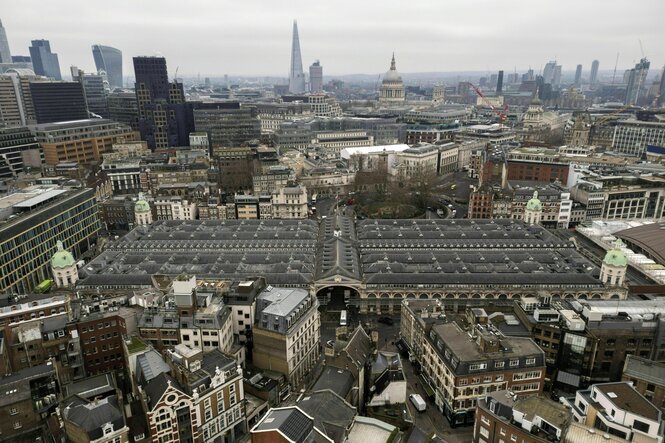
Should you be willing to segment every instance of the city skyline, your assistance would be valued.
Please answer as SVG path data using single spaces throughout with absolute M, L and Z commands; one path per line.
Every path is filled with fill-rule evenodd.
M 489 2 L 422 3 L 406 11 L 397 2 L 374 5 L 341 4 L 329 11 L 311 3 L 293 4 L 267 15 L 256 14 L 255 5 L 234 5 L 234 14 L 224 14 L 223 6 L 210 2 L 199 2 L 188 16 L 173 13 L 174 8 L 166 7 L 155 10 L 147 3 L 132 6 L 133 16 L 127 16 L 128 1 L 100 15 L 92 5 L 77 0 L 53 5 L 27 1 L 13 7 L 10 15 L 2 17 L 12 54 L 27 55 L 30 39 L 50 39 L 54 53 L 58 53 L 63 67 L 76 65 L 87 71 L 95 70 L 89 47 L 96 43 L 116 47 L 125 53 L 124 72 L 131 73 L 131 56 L 162 55 L 183 75 L 288 76 L 287 67 L 290 53 L 291 23 L 295 18 L 299 22 L 303 63 L 307 67 L 318 58 L 326 67 L 326 75 L 373 74 L 383 73 L 386 59 L 394 50 L 404 73 L 513 70 L 522 72 L 530 66 L 538 73 L 549 60 L 555 59 L 569 72 L 581 63 L 588 74 L 592 60 L 597 59 L 604 70 L 613 68 L 619 52 L 618 70 L 630 69 L 641 57 L 640 40 L 654 69 L 661 69 L 665 60 L 656 50 L 665 35 L 659 20 L 665 13 L 665 3 L 648 0 L 639 8 L 626 8 L 622 1 L 603 2 L 603 20 L 591 20 L 599 12 L 595 4 L 560 2 L 555 5 L 539 5 L 518 1 L 500 5 Z M 579 16 L 590 19 L 570 20 L 571 9 Z M 538 20 L 548 21 L 553 26 L 543 28 Z

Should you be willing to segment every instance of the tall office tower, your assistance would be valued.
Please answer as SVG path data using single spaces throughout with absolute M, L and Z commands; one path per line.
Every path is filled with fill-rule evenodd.
M 77 81 L 82 84 L 87 107 L 91 118 L 109 118 L 107 98 L 109 92 L 108 83 L 104 74 L 87 74 L 82 70 L 78 69 L 75 65 L 70 68 L 73 81 Z
M 623 77 L 623 81 L 622 81 L 624 84 L 628 84 L 631 73 L 631 69 L 626 69 L 624 72 Z
M 641 92 L 644 86 L 650 65 L 650 63 L 646 58 L 642 58 L 629 73 L 626 91 L 625 104 L 630 105 L 637 104 L 640 98 Z
M 0 19 L 0 63 L 12 63 L 12 59 L 8 42 L 5 29 Z
M 596 84 L 598 79 L 599 61 L 595 60 L 592 62 L 590 75 L 589 82 L 592 86 Z
M 57 54 L 51 52 L 50 41 L 41 39 L 43 40 L 33 40 L 29 49 L 34 71 L 36 75 L 41 75 L 52 78 L 57 80 L 61 80 L 61 73 Z
M 543 70 L 543 75 L 542 75 L 544 83 L 547 83 L 552 84 L 554 75 L 554 70 L 556 65 L 556 61 L 549 61 L 545 66 Z
M 303 70 L 297 23 L 294 19 L 293 28 L 290 71 L 289 76 L 289 92 L 296 94 L 304 93 L 306 91 L 305 86 L 305 76 Z
M 310 77 L 310 91 L 313 93 L 318 93 L 323 91 L 323 68 L 318 60 L 311 65 L 309 69 Z
M 557 64 L 554 68 L 552 82 L 552 86 L 559 86 L 561 83 L 562 66 Z
M 665 69 L 664 67 L 660 82 L 658 95 L 657 96 L 656 104 L 657 106 L 661 106 L 665 105 Z
M 574 83 L 575 87 L 580 88 L 582 83 L 582 65 L 578 64 L 576 68 L 575 78 Z
M 88 112 L 83 88 L 82 84 L 78 82 L 50 81 L 34 81 L 29 84 L 35 118 L 37 123 L 49 123 L 84 119 L 88 119 Z
M 95 62 L 96 68 L 98 72 L 103 71 L 106 73 L 111 89 L 116 88 L 123 88 L 122 59 L 122 52 L 116 48 L 95 44 L 92 48 L 93 57 Z
M 504 75 L 504 71 L 500 70 L 498 73 L 497 79 L 496 90 L 496 96 L 501 95 L 502 91 Z
M 78 78 L 83 87 L 86 103 L 91 117 L 96 118 L 109 118 L 109 113 L 107 99 L 109 91 L 104 76 L 99 74 L 84 74 Z
M 189 133 L 194 131 L 193 104 L 186 102 L 182 83 L 175 81 L 169 84 L 166 60 L 162 57 L 134 57 L 133 61 L 136 81 L 135 86 L 135 91 L 139 113 L 139 129 L 142 140 L 146 141 L 150 149 L 162 148 L 174 146 L 189 146 Z

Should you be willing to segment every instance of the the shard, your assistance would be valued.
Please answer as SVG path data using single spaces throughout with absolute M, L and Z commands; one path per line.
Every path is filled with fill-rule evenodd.
M 297 23 L 294 19 L 293 28 L 291 56 L 291 61 L 289 77 L 289 93 L 300 94 L 305 92 L 305 76 L 303 70 Z
M 12 60 L 9 46 L 5 30 L 0 20 L 0 63 L 12 63 Z

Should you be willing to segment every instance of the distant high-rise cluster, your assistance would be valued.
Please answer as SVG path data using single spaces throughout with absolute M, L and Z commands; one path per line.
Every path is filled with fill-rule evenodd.
M 115 48 L 96 44 L 92 46 L 92 51 L 97 71 L 101 71 L 105 72 L 110 86 L 112 88 L 122 88 L 123 84 L 122 63 L 122 52 Z
M 305 81 L 305 75 L 303 71 L 302 61 L 298 30 L 297 21 L 294 21 L 293 26 L 291 57 L 291 61 L 289 77 L 289 92 L 296 94 L 300 94 L 306 92 Z

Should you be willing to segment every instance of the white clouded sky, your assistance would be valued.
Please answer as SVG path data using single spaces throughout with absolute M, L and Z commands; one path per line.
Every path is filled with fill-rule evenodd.
M 652 70 L 660 70 L 665 62 L 665 0 L 270 0 L 19 0 L 0 0 L 2 18 L 13 55 L 27 55 L 31 39 L 50 39 L 52 50 L 58 54 L 63 75 L 72 64 L 91 72 L 94 67 L 90 46 L 96 42 L 123 50 L 125 76 L 133 74 L 131 56 L 160 54 L 166 57 L 171 75 L 179 65 L 179 74 L 224 75 L 288 75 L 292 19 L 298 20 L 304 68 L 320 58 L 325 75 L 386 72 L 391 54 L 395 50 L 399 71 L 406 72 L 513 70 L 524 71 L 529 65 L 539 72 L 547 61 L 556 57 L 566 72 L 581 62 L 587 74 L 593 59 L 599 59 L 601 69 L 613 69 L 617 52 L 620 52 L 619 69 L 631 67 L 641 56 L 638 40 L 641 39 Z

